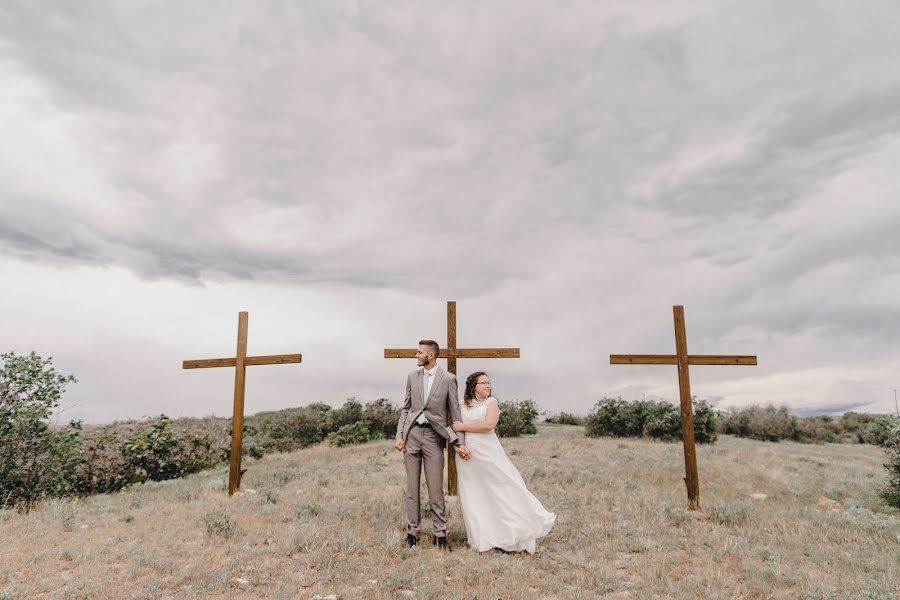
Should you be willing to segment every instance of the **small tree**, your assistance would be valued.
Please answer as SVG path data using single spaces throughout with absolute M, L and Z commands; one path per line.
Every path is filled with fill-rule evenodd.
M 327 431 L 330 433 L 336 431 L 345 425 L 349 425 L 363 420 L 363 405 L 354 398 L 356 397 L 351 397 L 339 408 L 328 412 L 326 421 L 327 425 Z
M 498 401 L 500 413 L 498 423 L 495 429 L 496 434 L 501 437 L 516 437 L 524 434 L 531 435 L 538 433 L 534 420 L 541 414 L 536 404 L 532 399 L 521 401 Z
M 61 375 L 52 367 L 52 358 L 43 359 L 33 351 L 28 356 L 19 356 L 11 352 L 0 355 L 3 362 L 0 372 L 0 506 L 29 505 L 43 496 L 64 494 L 70 491 L 77 476 L 76 472 L 81 460 L 79 452 L 80 423 L 73 422 L 67 430 L 59 431 L 50 428 L 49 421 L 67 385 L 77 381 L 73 375 Z
M 339 447 L 354 444 L 362 444 L 374 439 L 373 435 L 367 423 L 363 421 L 358 421 L 341 426 L 338 430 L 329 434 L 328 439 L 330 444 Z
M 366 404 L 363 410 L 363 418 L 367 422 L 370 429 L 373 433 L 377 432 L 386 438 L 392 439 L 396 431 L 400 413 L 400 409 L 396 407 L 387 398 L 382 398 Z

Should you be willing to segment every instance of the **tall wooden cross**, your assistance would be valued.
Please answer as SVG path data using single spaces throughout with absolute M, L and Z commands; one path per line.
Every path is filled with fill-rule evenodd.
M 457 358 L 520 358 L 520 348 L 473 348 L 469 349 L 457 348 L 456 323 L 456 301 L 447 301 L 447 347 L 441 350 L 439 358 L 446 358 L 448 362 L 447 370 L 452 374 L 457 375 Z M 448 443 L 448 495 L 457 495 L 457 479 L 455 455 Z M 384 349 L 384 358 L 415 358 L 417 349 Z
M 232 439 L 230 457 L 229 482 L 228 495 L 233 495 L 240 487 L 242 443 L 246 366 L 276 364 L 300 363 L 302 359 L 302 354 L 290 354 L 247 357 L 248 312 L 243 311 L 239 313 L 237 348 L 236 356 L 231 358 L 188 360 L 183 361 L 183 369 L 209 368 L 216 367 L 235 367 L 234 401 L 232 423 Z
M 678 369 L 682 429 L 686 475 L 685 480 L 688 498 L 688 510 L 700 510 L 699 487 L 699 479 L 697 467 L 689 373 L 689 365 L 757 365 L 757 357 L 752 355 L 688 355 L 684 315 L 684 307 L 680 305 L 673 306 L 676 346 L 676 355 L 610 355 L 610 364 L 652 364 L 677 365 Z

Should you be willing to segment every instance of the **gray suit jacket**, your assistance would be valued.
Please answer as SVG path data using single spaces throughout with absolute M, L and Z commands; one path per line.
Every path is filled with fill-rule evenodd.
M 452 444 L 465 445 L 465 432 L 454 432 L 448 424 L 451 421 L 462 421 L 458 398 L 458 388 L 456 376 L 440 366 L 432 383 L 428 399 L 424 399 L 424 368 L 419 368 L 408 374 L 405 398 L 398 422 L 396 437 L 405 441 L 420 413 L 424 411 L 426 417 L 435 432 Z

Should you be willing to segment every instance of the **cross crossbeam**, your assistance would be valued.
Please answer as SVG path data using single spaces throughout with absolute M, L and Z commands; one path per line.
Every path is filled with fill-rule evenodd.
M 723 355 L 688 355 L 688 365 L 735 365 L 750 366 L 757 365 L 757 357 L 750 355 L 737 355 L 733 356 Z M 678 355 L 610 355 L 610 364 L 645 364 L 678 365 Z
M 245 366 L 301 363 L 302 359 L 302 354 L 291 354 L 287 355 L 277 355 L 246 357 L 244 361 Z M 220 367 L 235 367 L 237 363 L 237 358 L 219 358 L 217 359 L 187 360 L 183 361 L 183 369 L 211 368 Z

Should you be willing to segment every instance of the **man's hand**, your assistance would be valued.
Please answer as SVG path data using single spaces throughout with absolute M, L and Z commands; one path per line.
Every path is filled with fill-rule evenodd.
M 404 451 L 405 449 L 405 443 L 402 438 L 397 438 L 394 446 L 397 451 Z
M 470 454 L 468 448 L 464 445 L 458 445 L 454 447 L 457 455 L 464 460 L 469 460 Z

